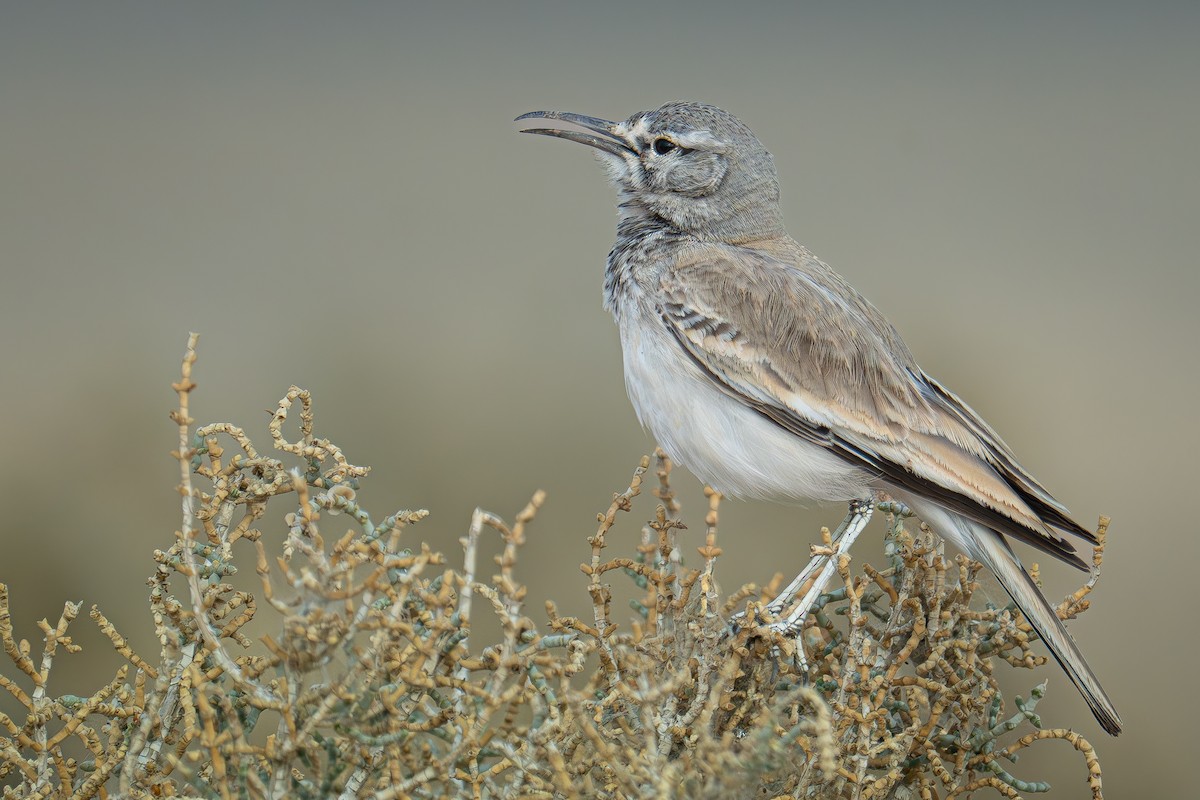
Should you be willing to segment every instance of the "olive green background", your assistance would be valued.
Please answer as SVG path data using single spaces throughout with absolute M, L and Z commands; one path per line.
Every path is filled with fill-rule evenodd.
M 475 504 L 510 517 L 537 487 L 550 493 L 522 559 L 532 617 L 551 596 L 567 611 L 587 608 L 580 573 L 594 519 L 650 447 L 624 396 L 615 328 L 600 307 L 600 277 L 614 227 L 613 193 L 583 147 L 517 135 L 516 114 L 546 107 L 616 118 L 674 99 L 704 99 L 740 115 L 776 155 L 790 230 L 889 314 L 929 372 L 966 397 L 1084 522 L 1112 514 L 1111 546 L 1093 609 L 1071 627 L 1125 717 L 1126 734 L 1104 737 L 1064 676 L 1051 665 L 1012 688 L 1048 679 L 1047 725 L 1073 724 L 1099 747 L 1110 798 L 1181 796 L 1197 714 L 1195 613 L 1197 389 L 1197 218 L 1200 207 L 1200 14 L 1195 3 L 737 4 L 733 3 L 445 4 L 438 11 L 404 3 L 44 3 L 0 6 L 0 580 L 9 583 L 22 636 L 69 599 L 97 602 L 132 640 L 153 653 L 143 580 L 179 522 L 171 387 L 189 329 L 202 332 L 194 416 L 240 423 L 266 447 L 266 413 L 293 382 L 314 391 L 319 432 L 374 469 L 362 498 L 378 517 L 404 507 L 429 507 L 434 515 L 414 532 L 455 553 Z M 723 512 L 721 577 L 726 588 L 798 567 L 820 525 L 837 523 L 843 510 L 729 502 Z M 1054 780 L 1056 797 L 1087 797 L 1082 759 L 1063 743 L 1042 743 L 1013 769 L 1022 777 Z M 81 621 L 84 656 L 60 656 L 59 691 L 90 692 L 117 661 Z M 677 481 L 697 543 L 703 500 L 692 477 Z M 1045 564 L 1048 594 L 1057 598 L 1079 585 L 1077 573 Z M 629 549 L 653 505 L 644 502 L 622 530 Z M 863 536 L 857 556 L 880 562 L 879 536 Z

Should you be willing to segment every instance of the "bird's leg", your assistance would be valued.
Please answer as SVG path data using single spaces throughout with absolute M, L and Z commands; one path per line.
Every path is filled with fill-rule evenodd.
M 791 605 L 797 593 L 809 580 L 815 571 L 824 569 L 795 610 L 786 618 L 773 623 L 772 627 L 785 632 L 795 632 L 803 623 L 805 617 L 836 569 L 837 561 L 831 561 L 831 555 L 819 554 L 813 556 L 808 564 L 765 608 L 772 615 L 778 617 Z M 838 557 L 848 551 L 853 542 L 865 527 L 874 510 L 873 498 L 850 500 L 848 514 L 831 535 L 831 542 L 838 545 L 833 555 Z M 740 627 L 746 612 L 741 612 L 733 616 L 732 622 L 735 628 Z
M 850 500 L 848 514 L 832 535 L 832 541 L 838 543 L 832 555 L 819 554 L 814 556 L 805 568 L 767 607 L 773 614 L 780 614 L 792 601 L 796 593 L 809 579 L 813 573 L 820 569 L 820 573 L 800 601 L 788 616 L 771 625 L 774 629 L 790 634 L 798 633 L 811 609 L 836 570 L 839 559 L 848 551 L 871 518 L 874 508 L 874 500 L 869 498 Z

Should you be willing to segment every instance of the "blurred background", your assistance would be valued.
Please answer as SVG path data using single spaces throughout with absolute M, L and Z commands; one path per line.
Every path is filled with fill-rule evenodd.
M 6 4 L 0 14 L 0 442 L 0 580 L 10 584 L 18 632 L 40 642 L 35 619 L 59 616 L 64 599 L 98 603 L 138 648 L 155 653 L 143 582 L 179 522 L 171 389 L 189 329 L 202 332 L 192 411 L 200 422 L 234 421 L 267 448 L 267 413 L 293 382 L 314 392 L 318 431 L 374 470 L 361 497 L 377 518 L 404 507 L 429 507 L 433 516 L 410 534 L 455 553 L 476 504 L 510 518 L 538 487 L 550 492 L 521 565 L 534 619 L 549 596 L 568 614 L 589 608 L 579 565 L 596 518 L 653 443 L 640 430 L 623 390 L 616 329 L 600 305 L 601 269 L 614 232 L 613 192 L 583 147 L 517 135 L 513 117 L 533 109 L 565 109 L 613 119 L 675 99 L 707 100 L 740 115 L 777 157 L 789 229 L 891 317 L 927 370 L 969 400 L 1084 523 L 1112 514 L 1111 541 L 1093 609 L 1070 627 L 1124 715 L 1127 733 L 1112 741 L 1102 734 L 1065 676 L 1051 664 L 1012 687 L 1021 692 L 1047 678 L 1046 725 L 1076 727 L 1099 747 L 1109 796 L 1178 796 L 1192 767 L 1177 756 L 1197 717 L 1193 580 L 1200 549 L 1188 500 L 1197 478 L 1197 212 L 1200 207 L 1199 7 L 1195 3 L 911 4 L 676 3 L 500 4 L 495 3 L 53 3 Z M 844 509 L 729 502 L 723 508 L 721 579 L 726 589 L 800 566 L 821 525 L 839 522 Z M 1020 777 L 1052 780 L 1057 797 L 1088 797 L 1083 760 L 1063 743 L 1044 743 L 1013 768 Z M 91 692 L 97 663 L 118 663 L 83 619 L 74 629 L 86 655 L 59 656 L 57 692 Z M 704 512 L 699 483 L 681 472 L 676 484 L 698 545 Z M 1075 590 L 1082 576 L 1021 551 L 1043 564 L 1049 597 Z M 627 548 L 654 508 L 648 499 L 623 524 Z M 880 538 L 863 536 L 858 558 L 881 562 Z

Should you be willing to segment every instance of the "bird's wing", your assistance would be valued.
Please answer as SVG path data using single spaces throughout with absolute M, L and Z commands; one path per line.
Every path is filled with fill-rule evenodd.
M 879 475 L 882 480 L 916 492 L 993 529 L 1029 543 L 1080 568 L 1087 568 L 1070 543 L 1047 526 L 1087 534 L 1016 461 L 1008 447 L 967 405 L 923 374 L 897 333 L 882 315 L 825 264 L 805 254 L 794 263 L 744 248 L 711 247 L 690 256 L 662 274 L 658 309 L 663 321 L 687 354 L 718 386 L 781 427 Z
M 1096 535 L 1070 517 L 1068 509 L 1054 498 L 1016 459 L 1015 455 L 999 436 L 978 414 L 956 395 L 922 371 L 921 376 L 931 398 L 939 408 L 956 418 L 975 433 L 980 443 L 985 447 L 988 461 L 996 470 L 1021 496 L 1043 522 L 1081 537 L 1093 544 L 1097 543 Z

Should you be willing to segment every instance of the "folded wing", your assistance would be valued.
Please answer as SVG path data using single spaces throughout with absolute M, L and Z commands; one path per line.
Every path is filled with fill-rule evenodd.
M 1069 517 L 1066 510 L 1016 460 L 1009 448 L 981 418 L 956 396 L 923 373 L 893 327 L 870 304 L 823 263 L 805 253 L 793 263 L 749 250 L 714 246 L 694 254 L 663 274 L 658 308 L 663 321 L 690 358 L 724 390 L 781 427 L 877 474 L 881 481 L 919 493 L 994 530 L 1026 542 L 1080 568 L 1087 569 L 1069 542 L 1051 527 L 1095 541 L 1093 535 Z

